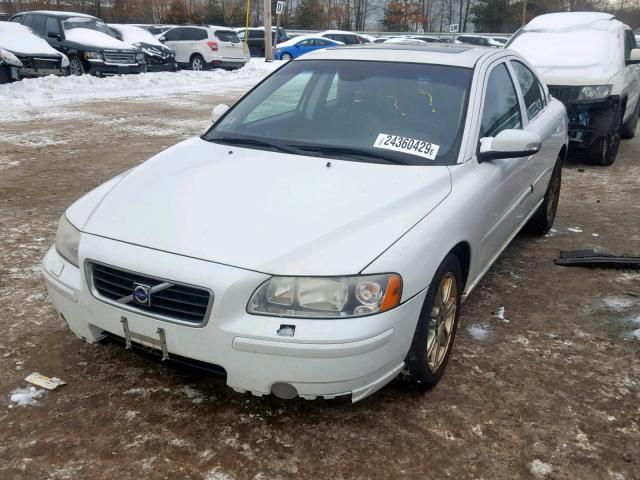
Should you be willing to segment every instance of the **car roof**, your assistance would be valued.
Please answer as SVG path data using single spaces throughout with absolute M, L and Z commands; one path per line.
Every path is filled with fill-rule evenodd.
M 447 65 L 473 68 L 481 57 L 491 55 L 504 50 L 470 45 L 457 45 L 430 43 L 422 42 L 422 45 L 407 45 L 382 43 L 342 46 L 312 51 L 293 61 L 301 61 L 315 59 L 355 60 L 418 63 Z
M 16 15 L 33 14 L 41 14 L 53 16 L 66 17 L 77 17 L 98 18 L 87 14 L 82 13 L 63 11 L 39 10 L 35 11 L 27 11 L 16 13 Z
M 539 15 L 533 19 L 521 29 L 525 31 L 550 32 L 563 32 L 596 28 L 601 29 L 610 29 L 622 24 L 615 19 L 615 15 L 596 12 L 561 12 Z
M 335 30 L 326 30 L 318 33 L 317 35 L 322 36 L 326 34 L 343 34 L 354 35 L 358 36 L 358 34 L 354 32 L 349 31 Z

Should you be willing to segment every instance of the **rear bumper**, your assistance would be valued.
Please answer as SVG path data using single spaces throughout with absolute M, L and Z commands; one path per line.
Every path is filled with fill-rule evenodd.
M 235 59 L 221 58 L 223 59 L 217 59 L 207 63 L 207 68 L 241 68 L 249 61 L 244 59 Z
M 269 394 L 275 384 L 285 383 L 294 387 L 298 395 L 307 399 L 348 395 L 355 401 L 365 398 L 393 379 L 402 369 L 424 299 L 424 291 L 395 309 L 378 315 L 353 319 L 327 320 L 306 320 L 250 315 L 246 313 L 246 304 L 252 293 L 268 276 L 263 274 L 178 256 L 82 234 L 80 256 L 131 270 L 204 287 L 214 292 L 215 298 L 209 319 L 200 327 L 182 325 L 125 310 L 96 299 L 89 290 L 85 270 L 76 268 L 60 257 L 53 246 L 42 261 L 42 270 L 51 300 L 76 336 L 90 342 L 98 341 L 107 334 L 124 337 L 122 317 L 126 318 L 129 329 L 136 334 L 157 339 L 159 327 L 163 330 L 170 359 L 172 354 L 223 368 L 227 374 L 227 385 L 239 392 L 249 392 L 258 396 Z M 281 337 L 276 334 L 283 324 L 296 326 L 295 337 Z

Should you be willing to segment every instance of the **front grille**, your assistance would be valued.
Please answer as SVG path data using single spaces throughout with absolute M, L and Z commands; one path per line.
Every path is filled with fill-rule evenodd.
M 38 69 L 56 69 L 60 68 L 60 60 L 53 58 L 49 59 L 45 58 L 34 58 L 33 63 L 33 68 Z
M 566 106 L 568 106 L 576 101 L 578 95 L 581 87 L 565 86 L 549 86 L 549 91 L 552 96 L 562 102 Z
M 105 52 L 104 54 L 105 62 L 109 63 L 124 64 L 135 64 L 137 63 L 135 59 L 135 53 L 125 53 Z
M 92 290 L 95 296 L 126 309 L 132 309 L 152 316 L 171 321 L 176 320 L 194 325 L 200 325 L 206 322 L 213 299 L 212 293 L 206 289 L 177 283 L 123 270 L 97 263 L 89 262 L 89 269 L 91 276 Z M 133 299 L 133 292 L 134 284 L 150 287 L 151 291 L 149 304 L 142 304 Z M 154 287 L 159 287 L 159 291 L 154 291 Z

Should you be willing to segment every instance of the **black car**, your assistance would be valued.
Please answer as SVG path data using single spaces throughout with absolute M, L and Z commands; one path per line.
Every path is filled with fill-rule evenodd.
M 251 56 L 265 57 L 264 32 L 263 26 L 258 28 L 249 28 L 248 31 L 249 36 L 247 42 Z M 277 43 L 284 43 L 287 39 L 287 35 L 285 30 L 280 26 Z M 241 41 L 245 42 L 245 36 L 246 32 L 245 29 L 236 29 L 237 35 Z M 276 37 L 275 27 L 272 31 L 272 45 L 275 43 Z
M 146 71 L 145 55 L 140 49 L 117 39 L 113 37 L 107 25 L 100 19 L 86 14 L 50 11 L 33 11 L 15 14 L 10 20 L 27 26 L 44 38 L 55 49 L 67 55 L 70 63 L 70 74 L 80 75 L 86 73 L 102 76 L 131 73 L 138 73 Z
M 317 35 L 336 41 L 344 43 L 346 45 L 350 45 L 370 43 L 372 42 L 370 40 L 362 36 L 352 32 L 335 30 L 326 30 L 328 31 L 321 32 Z
M 115 37 L 123 41 L 141 49 L 145 56 L 147 72 L 170 71 L 175 72 L 178 67 L 176 60 L 176 55 L 174 50 L 164 45 L 147 30 L 137 26 L 122 24 L 108 24 L 109 27 Z

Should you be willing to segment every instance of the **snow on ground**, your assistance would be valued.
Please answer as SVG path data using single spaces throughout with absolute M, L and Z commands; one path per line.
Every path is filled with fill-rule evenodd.
M 38 404 L 37 399 L 43 395 L 45 391 L 41 389 L 37 389 L 34 387 L 28 387 L 26 388 L 19 388 L 12 391 L 10 397 L 10 401 L 14 404 L 18 406 L 33 406 Z
M 227 95 L 241 92 L 250 88 L 270 73 L 285 63 L 278 61 L 267 63 L 259 59 L 253 59 L 244 68 L 235 71 L 215 70 L 200 72 L 188 71 L 135 74 L 101 78 L 88 75 L 63 77 L 49 76 L 0 85 L 0 103 L 2 104 L 4 120 L 26 120 L 57 108 L 89 101 L 132 98 L 170 97 L 175 95 L 196 93 Z
M 543 478 L 551 473 L 553 469 L 551 465 L 543 462 L 538 459 L 534 459 L 529 465 L 529 471 L 533 474 L 535 478 L 539 479 Z
M 483 340 L 487 337 L 489 333 L 489 329 L 485 325 L 477 324 L 472 324 L 467 327 L 468 333 L 469 331 L 470 336 L 476 340 Z

